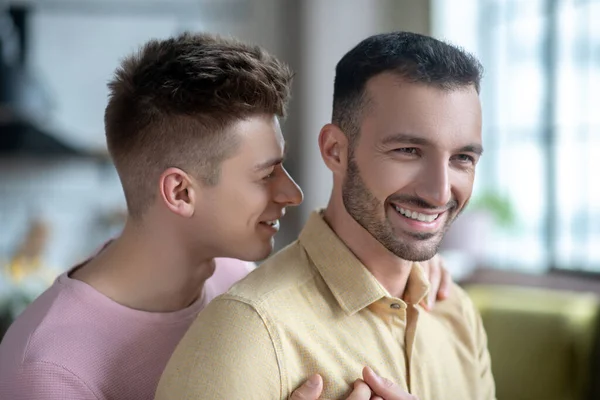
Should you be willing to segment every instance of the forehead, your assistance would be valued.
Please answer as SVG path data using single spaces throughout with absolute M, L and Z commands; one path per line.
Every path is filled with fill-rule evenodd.
M 453 138 L 454 140 L 481 141 L 481 109 L 479 97 L 474 87 L 470 86 L 463 88 L 446 90 L 430 85 L 403 81 L 401 77 L 390 73 L 384 73 L 374 77 L 367 82 L 366 89 L 368 102 L 362 123 L 361 136 L 364 134 L 372 139 L 381 139 L 385 135 L 409 134 L 417 136 L 427 136 L 429 140 L 436 139 Z
M 231 132 L 239 143 L 237 152 L 232 158 L 250 160 L 254 160 L 281 154 L 283 151 L 285 143 L 281 130 L 278 118 L 272 115 L 260 115 L 256 116 L 251 116 L 235 123 L 231 128 Z

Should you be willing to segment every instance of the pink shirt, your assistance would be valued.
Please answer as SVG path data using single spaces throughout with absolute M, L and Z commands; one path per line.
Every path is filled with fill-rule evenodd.
M 0 400 L 107 400 L 111 399 L 142 400 L 152 399 L 162 372 L 175 347 L 198 313 L 212 299 L 223 292 L 249 272 L 250 264 L 233 259 L 218 259 L 214 275 L 206 282 L 203 297 L 187 308 L 173 313 L 153 313 L 134 310 L 123 306 L 111 300 L 83 282 L 69 278 L 67 273 L 60 276 L 51 287 L 33 302 L 12 325 L 0 344 Z

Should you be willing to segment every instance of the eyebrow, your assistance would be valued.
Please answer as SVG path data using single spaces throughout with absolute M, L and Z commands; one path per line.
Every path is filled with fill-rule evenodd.
M 401 133 L 391 135 L 384 138 L 382 142 L 384 145 L 396 143 L 408 144 L 412 144 L 425 146 L 432 145 L 430 141 L 424 138 L 413 136 L 409 134 Z M 483 154 L 483 146 L 477 143 L 473 143 L 462 147 L 457 150 L 459 152 L 468 152 L 473 153 L 479 155 L 479 156 Z
M 397 143 L 408 144 L 425 145 L 429 145 L 431 144 L 427 139 L 414 136 L 409 134 L 399 133 L 385 137 L 382 142 L 384 144 L 390 144 Z
M 473 153 L 479 156 L 483 155 L 484 150 L 481 144 L 472 144 L 463 147 L 458 150 L 460 152 L 468 152 Z
M 284 152 L 283 156 L 270 159 L 264 162 L 262 162 L 254 166 L 253 171 L 258 172 L 275 166 L 281 164 L 284 160 L 287 153 L 287 144 L 285 144 L 284 147 Z

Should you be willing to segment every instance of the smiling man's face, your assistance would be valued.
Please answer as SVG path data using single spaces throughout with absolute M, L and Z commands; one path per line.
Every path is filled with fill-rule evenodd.
M 201 187 L 198 191 L 198 210 L 194 230 L 214 252 L 223 256 L 245 260 L 256 261 L 266 258 L 272 251 L 274 237 L 279 229 L 279 220 L 285 213 L 286 207 L 299 205 L 302 201 L 303 195 L 300 189 L 284 168 L 283 163 L 285 143 L 277 118 L 271 115 L 257 115 L 242 120 L 231 127 L 232 133 L 239 142 L 238 151 L 221 164 L 219 182 L 215 185 Z
M 408 83 L 392 73 L 383 73 L 369 80 L 365 88 L 370 102 L 361 124 L 360 134 L 351 152 L 342 191 L 344 205 L 349 214 L 388 250 L 405 260 L 420 261 L 429 259 L 435 255 L 446 230 L 466 205 L 472 193 L 476 165 L 482 152 L 481 137 L 481 110 L 479 96 L 473 86 L 446 90 L 423 84 Z

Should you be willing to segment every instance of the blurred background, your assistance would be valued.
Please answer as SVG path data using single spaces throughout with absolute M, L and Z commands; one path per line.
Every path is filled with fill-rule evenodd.
M 471 294 L 482 313 L 488 333 L 500 399 L 567 399 L 600 398 L 596 385 L 600 380 L 597 366 L 598 298 L 600 291 L 600 179 L 600 135 L 600 0 L 219 0 L 0 0 L 0 315 L 5 326 L 60 274 L 120 231 L 125 217 L 125 205 L 118 178 L 106 151 L 102 118 L 107 98 L 106 84 L 120 60 L 150 38 L 162 38 L 187 30 L 202 30 L 231 35 L 262 45 L 287 62 L 297 71 L 292 104 L 283 130 L 290 149 L 286 167 L 304 189 L 305 203 L 287 214 L 277 241 L 278 249 L 294 240 L 311 210 L 326 205 L 332 180 L 320 157 L 316 141 L 320 127 L 330 120 L 335 64 L 344 53 L 368 35 L 397 29 L 432 35 L 463 47 L 478 56 L 486 69 L 482 92 L 485 154 L 480 163 L 473 199 L 468 209 L 449 232 L 440 251 L 454 277 Z

